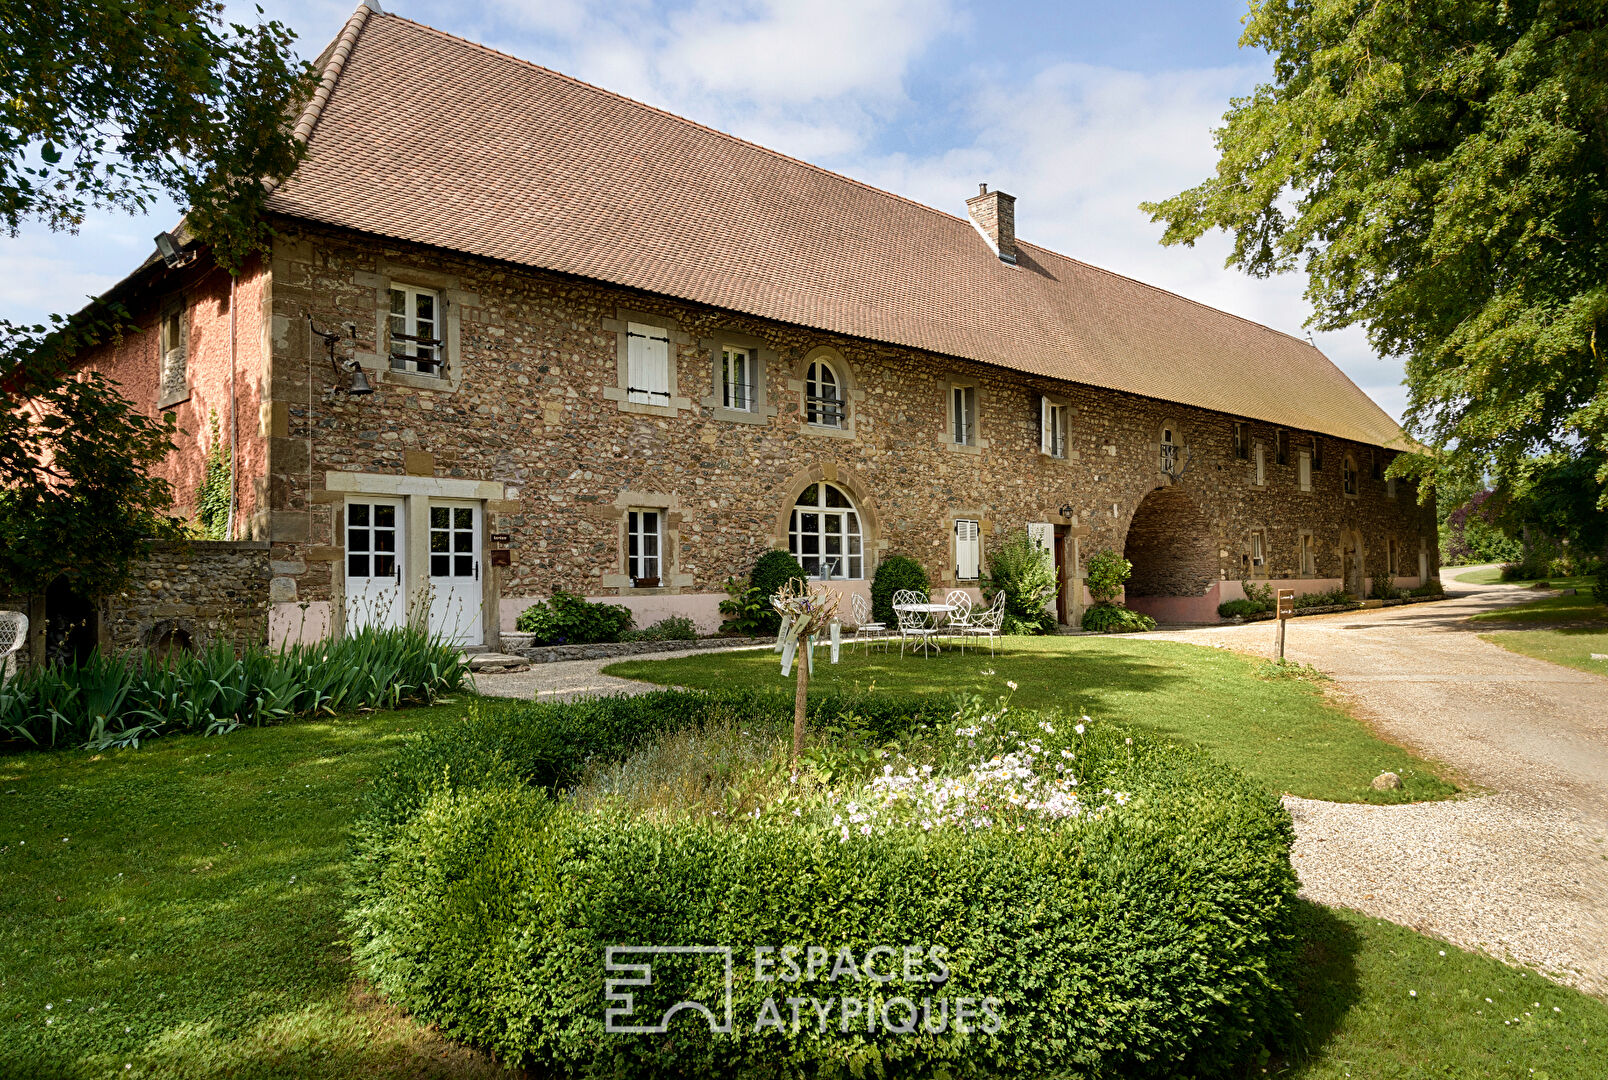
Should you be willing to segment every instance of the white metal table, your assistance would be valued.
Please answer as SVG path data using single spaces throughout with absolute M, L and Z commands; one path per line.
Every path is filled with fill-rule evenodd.
M 922 648 L 925 655 L 929 645 L 933 650 L 941 652 L 941 646 L 937 639 L 937 630 L 956 610 L 956 605 L 944 603 L 907 603 L 893 605 L 894 612 L 922 614 L 925 618 L 926 628 L 933 632 L 922 635 Z

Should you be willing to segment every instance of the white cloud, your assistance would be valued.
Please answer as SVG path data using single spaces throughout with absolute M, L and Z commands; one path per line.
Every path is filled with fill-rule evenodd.
M 1017 235 L 1031 242 L 1302 337 L 1310 307 L 1302 295 L 1306 280 L 1300 273 L 1262 280 L 1223 266 L 1232 246 L 1224 234 L 1210 234 L 1192 247 L 1161 247 L 1162 228 L 1137 208 L 1141 201 L 1163 198 L 1195 184 L 1210 174 L 1217 158 L 1211 135 L 1232 95 L 1246 92 L 1263 74 L 1259 67 L 1245 67 L 1143 74 L 1079 64 L 1058 64 L 1014 83 L 992 72 L 971 72 L 970 139 L 925 157 L 900 155 L 868 160 L 855 176 L 953 213 L 964 214 L 964 200 L 981 181 L 1017 196 Z M 1360 329 L 1331 334 L 1313 333 L 1313 341 L 1393 416 L 1399 417 L 1404 402 L 1399 363 L 1377 358 Z

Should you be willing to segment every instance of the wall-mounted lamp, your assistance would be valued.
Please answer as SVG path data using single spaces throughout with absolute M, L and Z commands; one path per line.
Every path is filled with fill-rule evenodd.
M 1074 514 L 1074 509 L 1070 503 L 1062 505 L 1059 509 L 1059 513 L 1061 517 L 1070 519 Z
M 164 231 L 158 233 L 154 239 L 158 251 L 167 267 L 171 269 L 177 268 L 187 264 L 195 258 L 195 252 L 187 252 L 182 249 L 174 236 L 170 233 Z
M 310 331 L 324 341 L 337 380 L 332 388 L 334 392 L 347 394 L 351 396 L 365 396 L 373 393 L 373 389 L 359 363 L 354 359 L 340 360 L 336 355 L 336 345 L 341 339 L 341 333 L 320 331 L 308 316 Z M 355 324 L 348 324 L 352 329 L 355 337 Z M 349 376 L 349 385 L 342 384 Z

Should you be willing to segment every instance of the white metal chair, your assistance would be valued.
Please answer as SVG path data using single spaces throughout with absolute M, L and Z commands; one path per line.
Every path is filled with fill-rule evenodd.
M 16 657 L 27 644 L 29 620 L 24 613 L 12 611 L 0 611 L 0 679 L 7 677 L 15 671 Z
M 1005 595 L 1002 591 L 997 593 L 992 604 L 982 612 L 974 613 L 967 625 L 961 629 L 962 637 L 961 647 L 964 652 L 964 642 L 967 637 L 975 638 L 988 637 L 990 644 L 991 656 L 995 655 L 996 641 L 1002 629 L 1004 615 Z
M 874 620 L 869 600 L 863 594 L 855 593 L 851 596 L 851 610 L 856 629 L 853 640 L 865 643 L 865 651 L 869 652 L 869 645 L 874 640 L 879 638 L 883 641 L 886 652 L 888 641 L 887 627 L 884 623 Z
M 926 603 L 926 598 L 915 590 L 898 590 L 894 596 L 894 607 L 900 633 L 902 657 L 907 643 L 913 640 L 919 642 L 924 654 L 936 643 L 937 631 L 926 612 L 906 610 L 900 610 L 906 605 Z
M 952 589 L 946 594 L 944 603 L 951 607 L 944 628 L 944 635 L 957 638 L 969 623 L 972 616 L 973 601 L 969 593 L 963 589 Z

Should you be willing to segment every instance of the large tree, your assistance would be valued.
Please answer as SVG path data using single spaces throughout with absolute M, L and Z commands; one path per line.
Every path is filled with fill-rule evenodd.
M 1469 483 L 1483 473 L 1506 477 L 1537 452 L 1577 453 L 1585 442 L 1608 447 L 1608 0 L 1252 0 L 1240 45 L 1265 49 L 1273 57 L 1273 80 L 1232 103 L 1215 138 L 1220 155 L 1216 174 L 1195 188 L 1143 208 L 1167 225 L 1164 243 L 1190 243 L 1215 227 L 1234 235 L 1230 264 L 1260 276 L 1304 268 L 1317 328 L 1363 325 L 1379 353 L 1404 358 L 1409 392 L 1408 429 L 1440 453 L 1397 460 L 1432 481 Z M 1597 472 L 1600 497 L 1608 507 L 1608 471 Z
M 94 206 L 141 211 L 163 196 L 186 206 L 186 231 L 231 273 L 268 242 L 265 192 L 295 169 L 302 149 L 289 130 L 294 107 L 311 89 L 312 70 L 291 54 L 292 34 L 275 21 L 248 27 L 224 23 L 221 4 L 204 0 L 0 0 L 0 221 L 14 236 L 21 223 L 37 219 L 56 229 L 74 230 Z M 170 491 L 150 470 L 168 451 L 172 422 L 143 416 L 107 380 L 76 370 L 85 351 L 131 329 L 127 311 L 99 302 L 70 317 L 55 316 L 50 325 L 18 325 L 0 318 L 0 591 L 35 594 L 61 575 L 87 595 L 103 594 L 123 581 L 140 539 L 162 529 Z

